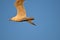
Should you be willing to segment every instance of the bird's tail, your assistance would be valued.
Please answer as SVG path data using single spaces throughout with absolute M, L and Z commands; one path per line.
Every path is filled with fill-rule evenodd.
M 36 24 L 31 21 L 35 19 L 33 18 L 27 18 L 27 22 L 28 22 L 33 25 L 36 26 Z
M 31 21 L 33 20 L 30 20 L 26 21 L 35 26 L 37 25 Z

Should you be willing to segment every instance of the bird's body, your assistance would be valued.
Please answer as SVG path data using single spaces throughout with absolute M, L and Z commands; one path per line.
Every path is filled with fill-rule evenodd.
M 35 24 L 31 21 L 35 19 L 33 18 L 29 18 L 26 16 L 26 12 L 23 4 L 24 4 L 24 0 L 16 0 L 15 4 L 14 4 L 16 8 L 17 12 L 16 16 L 12 17 L 10 20 L 17 22 L 20 22 L 27 21 L 32 24 L 35 25 Z

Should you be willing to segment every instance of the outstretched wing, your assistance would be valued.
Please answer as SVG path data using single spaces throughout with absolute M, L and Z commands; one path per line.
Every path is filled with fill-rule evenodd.
M 24 0 L 16 0 L 15 5 L 15 6 L 17 10 L 17 15 L 15 15 L 19 18 L 25 18 L 26 16 L 26 12 L 24 6 Z

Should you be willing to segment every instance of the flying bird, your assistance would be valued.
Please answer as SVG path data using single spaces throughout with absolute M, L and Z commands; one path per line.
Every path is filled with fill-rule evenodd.
M 33 25 L 37 25 L 35 24 L 31 21 L 35 19 L 34 18 L 30 18 L 26 16 L 26 11 L 24 7 L 24 1 L 26 0 L 16 0 L 16 2 L 14 4 L 16 8 L 17 12 L 16 16 L 13 17 L 9 19 L 9 20 L 17 22 L 22 22 L 26 21 Z

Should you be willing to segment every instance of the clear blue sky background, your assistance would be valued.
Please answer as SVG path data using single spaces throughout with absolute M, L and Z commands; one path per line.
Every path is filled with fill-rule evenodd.
M 60 40 L 60 0 L 26 0 L 24 5 L 27 13 L 28 18 L 29 17 L 33 17 L 36 19 L 32 22 L 36 23 L 37 26 L 34 26 L 26 22 L 20 22 L 22 23 L 18 22 L 20 23 L 16 22 L 14 22 L 7 20 L 16 15 L 16 10 L 14 6 L 14 4 L 15 0 L 0 0 L 0 40 Z

